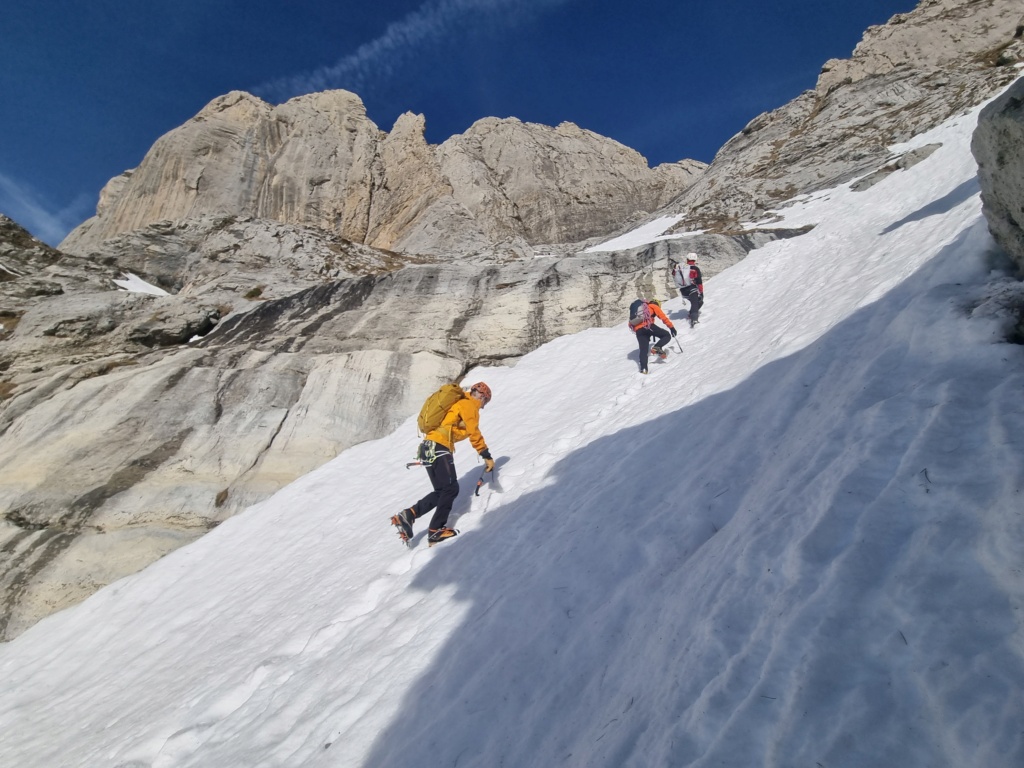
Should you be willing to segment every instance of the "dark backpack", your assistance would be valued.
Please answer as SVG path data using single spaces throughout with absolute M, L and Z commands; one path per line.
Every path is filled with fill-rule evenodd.
M 634 331 L 642 327 L 649 325 L 651 321 L 651 311 L 646 301 L 639 299 L 630 304 L 629 315 L 629 327 Z
M 426 399 L 422 407 L 418 418 L 417 425 L 421 434 L 425 435 L 440 426 L 445 416 L 454 404 L 464 398 L 466 394 L 458 384 L 452 383 L 444 385 Z

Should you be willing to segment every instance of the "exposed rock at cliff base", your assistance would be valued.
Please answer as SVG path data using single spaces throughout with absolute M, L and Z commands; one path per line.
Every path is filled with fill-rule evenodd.
M 1016 263 L 1020 271 L 1024 274 L 1024 77 L 982 110 L 972 141 L 972 151 L 979 167 L 978 177 L 982 192 L 983 211 L 994 238 Z

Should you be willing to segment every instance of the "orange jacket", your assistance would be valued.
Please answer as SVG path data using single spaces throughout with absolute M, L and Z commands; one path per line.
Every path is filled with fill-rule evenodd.
M 657 304 L 647 303 L 652 315 L 650 322 L 647 323 L 634 329 L 634 332 L 644 328 L 649 327 L 654 324 L 654 318 L 656 317 L 661 319 L 670 330 L 674 328 L 673 324 Z
M 479 429 L 479 413 L 482 403 L 474 397 L 468 395 L 450 408 L 439 427 L 426 435 L 425 439 L 433 441 L 446 447 L 454 454 L 454 443 L 468 438 L 474 449 L 479 453 L 487 450 L 487 445 Z

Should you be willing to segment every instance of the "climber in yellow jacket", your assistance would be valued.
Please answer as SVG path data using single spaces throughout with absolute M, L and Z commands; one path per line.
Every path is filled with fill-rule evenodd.
M 479 382 L 472 386 L 467 396 L 453 404 L 445 415 L 439 427 L 427 433 L 419 447 L 417 458 L 426 468 L 433 490 L 414 505 L 393 516 L 391 521 L 398 529 L 402 539 L 407 541 L 412 538 L 413 522 L 433 510 L 427 541 L 432 544 L 456 535 L 458 531 L 447 527 L 448 516 L 460 489 L 453 456 L 457 442 L 467 439 L 485 462 L 485 473 L 493 470 L 494 462 L 479 427 L 479 411 L 491 400 L 491 390 L 485 382 Z

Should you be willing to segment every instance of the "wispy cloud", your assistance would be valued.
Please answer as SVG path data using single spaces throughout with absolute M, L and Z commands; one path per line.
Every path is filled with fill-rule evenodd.
M 55 206 L 50 205 L 30 186 L 0 172 L 0 212 L 9 217 L 36 237 L 49 245 L 56 247 L 72 229 L 84 220 L 89 214 L 92 203 L 86 195 L 80 195 L 67 207 L 55 210 Z
M 321 67 L 313 71 L 276 79 L 253 88 L 253 93 L 272 101 L 282 101 L 297 95 L 334 88 L 344 88 L 359 94 L 369 93 L 376 85 L 390 81 L 405 64 L 426 48 L 441 44 L 455 35 L 471 35 L 473 31 L 498 26 L 512 27 L 531 20 L 544 11 L 575 0 L 431 0 L 406 17 L 389 25 L 381 36 L 364 44 L 332 65 Z

